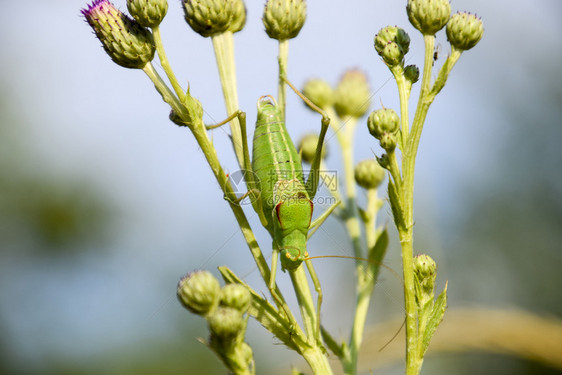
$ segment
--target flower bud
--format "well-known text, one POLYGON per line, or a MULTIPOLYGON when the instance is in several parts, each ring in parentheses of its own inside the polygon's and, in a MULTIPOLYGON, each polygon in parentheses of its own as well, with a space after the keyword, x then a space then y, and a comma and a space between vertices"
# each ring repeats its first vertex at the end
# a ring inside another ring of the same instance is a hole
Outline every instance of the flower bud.
POLYGON ((372 112, 369 117, 367 123, 369 131, 375 138, 380 140, 384 134, 389 133, 394 134, 399 130, 400 122, 399 116, 395 111, 391 109, 384 108, 372 112))
POLYGON ((407 80, 412 84, 418 81, 419 79, 419 73, 420 75, 419 68, 415 65, 409 65, 404 68, 404 75, 407 80))
POLYGON ((432 258, 425 254, 420 254, 414 258, 414 272, 419 282, 423 292, 427 293, 431 293, 433 299, 433 291, 436 277, 437 265, 432 258))
POLYGON ((167 12, 168 8, 167 0, 127 0, 127 7, 131 15, 141 26, 153 28, 160 25, 167 12))
POLYGON ((375 49, 380 56, 388 63, 387 58, 390 59, 391 56, 385 57, 387 53, 393 52, 394 56, 393 59, 397 58, 396 54, 400 52, 401 56, 399 59, 400 63, 404 56, 409 50, 410 39, 407 33, 403 29, 396 26, 388 26, 381 29, 374 39, 375 49), (398 48, 398 52, 392 50, 395 48, 386 47, 390 43, 395 43, 398 48))
POLYGON ((177 295, 179 300, 187 309, 196 314, 202 315, 206 315, 212 312, 218 306, 220 293, 220 285, 218 280, 208 271, 195 271, 195 272, 188 274, 179 281, 177 289, 177 295))
POLYGON ((270 38, 282 41, 294 38, 298 35, 306 19, 306 4, 304 0, 268 0, 265 6, 262 20, 267 34, 270 38))
POLYGON ((245 25, 246 21, 246 8, 244 2, 241 0, 233 1, 232 22, 228 30, 234 33, 242 30, 245 25))
POLYGON ((244 4, 242 0, 182 0, 184 7, 185 19, 191 28, 202 36, 207 37, 222 33, 227 31, 236 32, 241 30, 245 24, 246 12, 244 4))
POLYGON ((378 162, 373 159, 368 159, 360 162, 356 165, 354 174, 357 184, 362 187, 366 189, 375 189, 381 184, 385 177, 385 170, 380 166, 378 162))
POLYGON ((313 103, 317 106, 322 109, 326 109, 332 106, 334 102, 334 91, 330 85, 330 84, 323 80, 319 79, 309 79, 305 84, 301 92, 313 103))
POLYGON ((153 37, 150 31, 140 25, 137 21, 133 20, 114 7, 108 0, 95 0, 88 8, 81 11, 89 25, 92 27, 97 37, 102 43, 104 49, 114 62, 123 67, 141 69, 154 58, 155 48, 153 37))
POLYGON ((245 327, 245 320, 243 317, 241 312, 233 308, 225 307, 219 307, 211 314, 207 318, 208 325, 211 332, 212 339, 219 339, 223 341, 228 341, 234 339, 245 327))
POLYGON ((247 288, 240 284, 227 284, 221 289, 220 296, 220 305, 226 307, 232 308, 237 310, 242 314, 248 311, 251 303, 251 295, 247 288))
POLYGON ((364 115, 369 110, 371 95, 366 75, 358 69, 346 71, 337 86, 334 93, 334 108, 337 114, 341 119, 348 116, 358 118, 364 115))
POLYGON ((449 19, 451 11, 449 0, 408 0, 407 7, 407 12, 410 23, 424 35, 434 35, 446 25, 449 19))
POLYGON ((387 151, 391 152, 392 151, 396 148, 397 141, 396 134, 394 133, 384 133, 380 139, 379 140, 380 146, 387 151))
MULTIPOLYGON (((309 133, 301 138, 298 145, 298 149, 301 155, 302 160, 307 163, 311 164, 313 160, 316 153, 316 149, 318 144, 319 136, 314 133, 309 133)), ((327 144, 324 143, 321 156, 324 160, 327 156, 328 152, 327 148, 327 144)))
POLYGON ((462 51, 471 49, 481 40, 484 30, 482 20, 475 15, 465 12, 458 12, 452 16, 447 24, 446 31, 448 40, 452 46, 462 51))

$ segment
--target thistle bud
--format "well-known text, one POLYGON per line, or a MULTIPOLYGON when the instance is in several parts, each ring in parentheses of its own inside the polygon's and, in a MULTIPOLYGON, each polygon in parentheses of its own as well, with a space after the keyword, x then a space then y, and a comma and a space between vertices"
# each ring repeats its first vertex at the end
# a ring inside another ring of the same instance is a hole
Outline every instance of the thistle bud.
POLYGON ((306 19, 306 4, 304 0, 268 0, 265 6, 262 20, 267 34, 270 38, 282 41, 294 38, 298 35, 306 19))
POLYGON ((426 294, 431 294, 431 299, 433 299, 433 291, 436 277, 437 265, 433 259, 427 255, 421 254, 414 258, 414 272, 418 281, 422 291, 426 294))
POLYGON ((446 25, 449 19, 451 11, 449 0, 408 0, 406 9, 410 23, 424 35, 434 35, 446 25))
POLYGON ((179 300, 187 309, 196 314, 203 315, 207 315, 215 310, 219 303, 220 289, 219 281, 208 271, 196 271, 185 276, 179 281, 177 289, 177 295, 179 300))
POLYGON ((394 133, 384 133, 379 140, 380 146, 385 150, 390 152, 394 150, 396 147, 397 141, 396 134, 394 133))
POLYGON ((378 53, 388 65, 393 66, 401 63, 405 55, 409 50, 410 39, 407 33, 403 29, 396 26, 387 26, 379 31, 375 37, 374 41, 375 49, 378 53))
POLYGON ((127 7, 131 15, 141 26, 152 28, 160 25, 167 12, 168 8, 167 0, 127 0, 127 7))
POLYGON ((224 307, 228 307, 237 310, 242 314, 248 311, 251 303, 251 295, 247 288, 240 284, 227 284, 221 289, 220 296, 220 305, 224 307))
POLYGON ((366 189, 375 189, 381 184, 384 179, 385 175, 385 170, 380 166, 378 162, 373 159, 368 159, 360 162, 356 165, 354 173, 355 179, 358 185, 366 189))
POLYGON ((211 332, 211 340, 219 339, 221 342, 233 340, 245 327, 245 320, 243 317, 241 312, 233 308, 225 307, 219 307, 211 314, 207 318, 208 325, 211 332))
POLYGON ((465 12, 458 12, 452 16, 447 24, 446 31, 448 40, 452 46, 462 51, 471 49, 481 40, 484 30, 482 20, 475 15, 465 12))
POLYGON ((242 30, 245 25, 246 21, 246 8, 244 2, 241 0, 233 1, 232 8, 233 6, 232 15, 232 22, 229 28, 230 32, 235 33, 242 30))
MULTIPOLYGON (((298 145, 298 149, 301 155, 302 160, 307 163, 311 164, 313 160, 316 153, 316 149, 318 144, 319 136, 314 133, 309 133, 301 138, 298 145)), ((323 160, 327 157, 328 153, 327 145, 324 143, 321 156, 323 160)))
POLYGON ((337 86, 334 93, 334 108, 338 116, 341 118, 349 116, 351 117, 358 118, 364 115, 369 110, 371 94, 366 75, 359 70, 350 70, 345 72, 337 86))
POLYGON ((92 27, 97 37, 102 43, 104 49, 114 62, 123 67, 141 69, 154 58, 155 48, 153 37, 150 31, 140 25, 137 21, 133 20, 114 7, 108 0, 95 0, 88 8, 81 11, 89 25, 92 27))
POLYGON ((326 109, 332 106, 334 102, 334 91, 330 85, 330 84, 323 80, 319 79, 311 79, 306 82, 302 90, 303 94, 313 103, 317 106, 322 109, 326 109))
POLYGON ((418 81, 419 79, 419 73, 420 75, 419 68, 415 65, 409 65, 404 68, 404 75, 407 80, 412 84, 418 81))
POLYGON ((244 27, 246 16, 246 12, 244 4, 242 0, 183 0, 185 18, 190 27, 196 32, 204 37, 208 37, 228 31, 235 32, 239 31, 244 27))
POLYGON ((367 124, 370 133, 377 139, 381 140, 384 134, 390 133, 395 134, 399 129, 400 124, 400 120, 398 115, 395 111, 391 109, 384 108, 372 112, 368 118, 367 124))

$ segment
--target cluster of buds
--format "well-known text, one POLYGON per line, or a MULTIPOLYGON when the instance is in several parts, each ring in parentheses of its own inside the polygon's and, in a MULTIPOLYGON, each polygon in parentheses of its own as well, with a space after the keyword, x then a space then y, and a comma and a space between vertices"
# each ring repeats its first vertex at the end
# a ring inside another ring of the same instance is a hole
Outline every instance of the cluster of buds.
POLYGON ((334 90, 326 81, 318 79, 313 79, 306 82, 302 90, 304 95, 313 103, 323 110, 334 109, 337 115, 341 118, 351 117, 354 118, 359 118, 365 115, 370 105, 371 96, 370 89, 366 76, 362 71, 355 69, 351 69, 344 73, 334 90))
POLYGON ((380 141, 380 146, 388 152, 392 152, 395 148, 397 143, 397 134, 400 128, 400 119, 397 113, 391 109, 383 108, 372 112, 369 116, 367 123, 370 134, 380 141))
POLYGON ((208 345, 221 359, 233 373, 247 373, 239 370, 254 367, 252 348, 244 340, 248 317, 244 315, 248 312, 251 302, 251 295, 247 288, 240 284, 228 284, 221 288, 218 280, 209 271, 196 271, 185 276, 178 282, 177 295, 182 305, 192 312, 205 317, 210 333, 208 345))
POLYGON ((145 67, 154 57, 156 50, 153 37, 150 31, 146 28, 136 19, 131 18, 117 9, 112 3, 107 0, 96 0, 90 5, 81 11, 86 20, 102 43, 104 49, 115 63, 126 68, 141 69, 145 67))
POLYGON ((403 66, 405 56, 409 50, 410 39, 407 33, 403 29, 396 26, 388 26, 381 29, 376 35, 374 41, 375 49, 384 62, 390 67, 399 66, 403 66))
POLYGON ((211 37, 228 31, 234 33, 243 29, 246 21, 246 9, 243 0, 182 0, 185 15, 185 19, 191 28, 203 37, 211 37))
POLYGON ((306 19, 306 4, 304 0, 268 0, 265 6, 262 20, 267 34, 270 38, 282 41, 294 38, 298 35, 303 26, 306 19))
POLYGON ((385 177, 385 170, 380 166, 378 162, 373 159, 367 159, 358 163, 355 168, 354 172, 354 176, 357 184, 363 188, 368 190, 377 188, 381 184, 385 177))
POLYGON ((482 21, 477 16, 467 12, 459 12, 451 16, 451 9, 449 0, 408 0, 407 7, 407 11, 408 17, 412 25, 424 35, 434 35, 446 26, 446 31, 448 40, 453 48, 463 51, 473 48, 481 39, 484 31, 482 21))

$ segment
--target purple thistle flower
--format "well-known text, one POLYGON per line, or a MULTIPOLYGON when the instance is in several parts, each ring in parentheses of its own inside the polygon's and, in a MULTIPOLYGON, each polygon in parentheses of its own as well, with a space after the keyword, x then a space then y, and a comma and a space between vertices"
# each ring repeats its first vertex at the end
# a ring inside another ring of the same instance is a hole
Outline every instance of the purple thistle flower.
POLYGON ((90 26, 92 27, 97 37, 102 43, 104 49, 114 62, 124 67, 141 69, 154 58, 155 48, 153 37, 149 30, 143 27, 135 21, 120 11, 108 0, 95 0, 86 8, 81 10, 81 12, 90 26))

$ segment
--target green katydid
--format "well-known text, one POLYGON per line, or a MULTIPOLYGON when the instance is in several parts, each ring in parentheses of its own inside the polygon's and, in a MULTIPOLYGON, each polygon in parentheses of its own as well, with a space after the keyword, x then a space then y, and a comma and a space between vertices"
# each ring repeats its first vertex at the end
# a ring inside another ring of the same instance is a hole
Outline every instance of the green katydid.
MULTIPOLYGON (((245 120, 245 116, 240 116, 241 112, 232 115, 240 118, 244 156, 244 169, 254 173, 245 173, 246 180, 253 207, 258 214, 262 224, 269 232, 273 240, 273 250, 271 272, 268 288, 276 301, 283 307, 284 304, 275 291, 275 282, 278 259, 280 253, 282 270, 293 272, 305 261, 318 295, 317 312, 318 317, 322 300, 322 293, 319 281, 308 257, 306 247, 310 229, 320 225, 329 215, 339 202, 333 205, 312 223, 313 201, 318 185, 320 163, 323 143, 330 119, 318 109, 323 115, 322 125, 315 157, 312 163, 308 179, 305 183, 300 157, 285 127, 282 111, 271 96, 263 96, 258 101, 258 114, 253 142, 253 159, 250 163, 245 120)), ((319 336, 319 319, 317 331, 319 336)))

